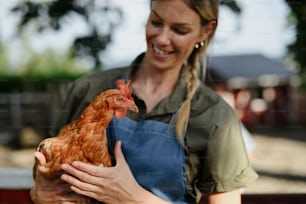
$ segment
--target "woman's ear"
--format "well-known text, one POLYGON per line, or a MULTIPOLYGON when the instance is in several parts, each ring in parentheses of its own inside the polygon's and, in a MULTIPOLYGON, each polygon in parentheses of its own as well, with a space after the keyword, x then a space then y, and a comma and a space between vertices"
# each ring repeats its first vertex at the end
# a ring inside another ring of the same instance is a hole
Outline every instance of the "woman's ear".
POLYGON ((205 41, 208 37, 212 35, 216 29, 217 25, 217 21, 215 20, 211 20, 213 21, 209 21, 208 24, 202 27, 202 32, 200 37, 200 41, 205 41))

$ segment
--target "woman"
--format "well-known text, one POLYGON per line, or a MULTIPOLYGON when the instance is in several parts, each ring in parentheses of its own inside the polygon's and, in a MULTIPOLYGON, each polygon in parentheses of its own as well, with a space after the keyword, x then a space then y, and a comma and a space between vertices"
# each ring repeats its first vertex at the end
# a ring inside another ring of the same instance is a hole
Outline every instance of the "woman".
POLYGON ((203 195, 209 204, 240 203, 240 189, 256 179, 257 175, 250 166, 241 135, 239 122, 231 108, 214 92, 202 84, 199 79, 200 57, 205 51, 212 38, 217 25, 218 7, 218 0, 151 0, 151 11, 146 26, 147 51, 137 57, 129 67, 109 70, 84 77, 75 82, 65 105, 64 112, 54 130, 54 134, 64 125, 77 118, 93 97, 105 89, 114 87, 114 82, 120 78, 132 81, 133 96, 139 109, 139 113, 128 113, 127 117, 119 120, 114 119, 108 130, 109 146, 114 155, 116 162, 115 166, 109 168, 99 167, 75 161, 71 165, 63 164, 62 168, 66 173, 60 178, 67 184, 61 188, 56 184, 46 184, 49 190, 42 186, 35 186, 32 190, 31 195, 34 201, 38 203, 46 198, 62 200, 76 200, 83 196, 87 196, 98 201, 108 203, 198 203, 203 195), (70 187, 76 194, 68 193, 70 187))

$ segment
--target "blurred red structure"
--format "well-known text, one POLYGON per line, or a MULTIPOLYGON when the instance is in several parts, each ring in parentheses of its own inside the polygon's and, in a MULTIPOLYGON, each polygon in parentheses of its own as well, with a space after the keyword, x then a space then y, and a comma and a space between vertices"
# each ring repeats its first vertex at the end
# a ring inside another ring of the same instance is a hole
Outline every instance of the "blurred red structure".
POLYGON ((0 203, 3 204, 32 204, 32 202, 29 195, 30 190, 28 189, 0 189, 0 203))
MULTIPOLYGON (((306 194, 243 194, 242 197, 242 203, 245 204, 306 204, 306 194)), ((3 204, 33 204, 30 198, 29 193, 29 189, 16 190, 6 189, 0 189, 0 203, 3 204)), ((200 203, 201 204, 207 204, 203 198, 200 203)))
POLYGON ((299 108, 295 98, 297 97, 296 87, 298 83, 298 75, 282 63, 278 61, 259 54, 245 54, 247 55, 217 56, 208 58, 208 72, 205 78, 206 82, 215 89, 222 91, 232 98, 233 106, 242 122, 249 128, 261 126, 282 126, 296 123, 297 124, 301 123, 297 113, 299 108))

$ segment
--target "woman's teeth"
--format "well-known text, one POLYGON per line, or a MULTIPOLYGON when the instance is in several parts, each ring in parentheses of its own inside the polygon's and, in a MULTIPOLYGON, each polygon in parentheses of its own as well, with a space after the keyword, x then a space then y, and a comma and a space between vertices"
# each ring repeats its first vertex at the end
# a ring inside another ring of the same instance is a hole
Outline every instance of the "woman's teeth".
POLYGON ((167 52, 157 48, 153 46, 153 48, 154 52, 155 52, 162 55, 170 54, 170 52, 167 52))

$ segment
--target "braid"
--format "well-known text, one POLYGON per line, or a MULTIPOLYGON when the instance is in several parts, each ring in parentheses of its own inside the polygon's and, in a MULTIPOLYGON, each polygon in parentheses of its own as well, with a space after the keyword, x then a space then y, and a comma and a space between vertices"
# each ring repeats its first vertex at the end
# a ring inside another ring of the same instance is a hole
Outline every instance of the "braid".
MULTIPOLYGON (((201 83, 199 75, 200 75, 201 71, 200 69, 202 68, 206 69, 206 64, 202 64, 201 68, 200 62, 201 56, 205 54, 208 46, 214 35, 215 30, 204 40, 204 45, 198 48, 193 50, 186 63, 183 68, 182 73, 185 77, 187 93, 185 101, 181 105, 177 113, 175 128, 178 141, 185 147, 185 143, 184 139, 189 119, 191 107, 191 102, 193 97, 201 83)), ((218 8, 219 0, 184 0, 201 18, 201 23, 203 27, 209 24, 209 22, 214 20, 217 25, 218 13, 218 8)))
POLYGON ((187 62, 187 65, 185 65, 183 72, 187 86, 187 93, 185 101, 184 101, 179 109, 177 114, 176 125, 176 132, 177 138, 181 145, 185 146, 184 137, 185 133, 187 129, 187 125, 189 120, 191 105, 191 101, 196 91, 200 85, 200 81, 198 75, 198 71, 200 67, 199 62, 200 53, 195 50, 194 50, 189 58, 187 62))

